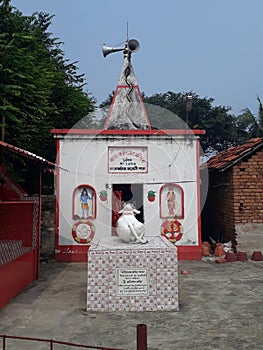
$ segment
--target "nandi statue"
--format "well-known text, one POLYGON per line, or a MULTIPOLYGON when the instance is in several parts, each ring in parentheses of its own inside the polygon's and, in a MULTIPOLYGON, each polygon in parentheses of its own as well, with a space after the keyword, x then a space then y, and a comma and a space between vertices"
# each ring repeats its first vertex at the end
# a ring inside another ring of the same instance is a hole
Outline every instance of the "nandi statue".
POLYGON ((144 244, 148 242, 146 238, 144 237, 145 231, 144 224, 137 220, 135 216, 135 214, 139 214, 141 212, 137 210, 136 210, 132 204, 130 203, 125 203, 123 209, 119 211, 119 214, 122 214, 117 221, 117 233, 120 238, 126 243, 131 242, 136 242, 144 244))

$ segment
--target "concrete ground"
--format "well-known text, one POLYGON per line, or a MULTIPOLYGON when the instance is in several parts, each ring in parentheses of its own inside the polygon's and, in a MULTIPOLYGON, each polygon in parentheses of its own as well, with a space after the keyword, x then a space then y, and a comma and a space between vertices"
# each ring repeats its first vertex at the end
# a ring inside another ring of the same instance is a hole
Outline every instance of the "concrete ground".
MULTIPOLYGON (((252 261, 217 264, 212 259, 208 258, 201 261, 179 261, 179 295, 180 311, 174 312, 147 312, 101 313, 89 312, 85 311, 86 295, 86 263, 62 263, 50 262, 41 264, 41 277, 13 300, 6 306, 0 310, 0 334, 47 338, 95 346, 120 348, 131 350, 136 350, 136 325, 142 323, 147 325, 148 333, 148 350, 192 349, 212 350, 245 349, 254 350, 263 349, 263 262, 252 261), (180 274, 183 270, 189 271, 188 275, 180 274)), ((30 344, 26 342, 21 344, 14 340, 7 340, 7 350, 40 349, 48 349, 50 345, 37 343, 30 344)), ((54 345, 54 350, 70 348, 59 345, 54 345)))

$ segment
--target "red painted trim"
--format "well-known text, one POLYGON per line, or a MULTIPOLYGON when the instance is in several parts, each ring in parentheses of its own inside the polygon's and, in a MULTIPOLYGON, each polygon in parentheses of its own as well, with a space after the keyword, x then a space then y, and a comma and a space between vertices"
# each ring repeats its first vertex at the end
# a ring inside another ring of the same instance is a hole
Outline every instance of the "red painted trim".
POLYGON ((68 134, 75 135, 151 135, 155 136, 162 135, 203 135, 206 133, 205 130, 191 129, 169 129, 157 130, 153 129, 149 130, 117 130, 109 129, 111 130, 93 129, 51 129, 50 132, 55 135, 64 135, 68 134))
POLYGON ((117 96, 118 86, 117 87, 115 90, 115 91, 111 104, 110 108, 105 121, 104 125, 104 129, 106 129, 108 124, 109 120, 113 107, 113 106, 115 102, 116 96, 117 96))
POLYGON ((88 184, 80 184, 73 190, 72 197, 72 219, 74 219, 75 205, 75 194, 78 189, 84 187, 88 188, 92 190, 94 194, 94 212, 93 217, 89 217, 88 219, 96 219, 97 209, 97 196, 95 188, 88 184))
POLYGON ((161 187, 159 191, 159 202, 160 214, 160 218, 167 219, 184 219, 184 192, 183 187, 173 182, 171 183, 166 183, 162 186, 161 187), (168 186, 172 186, 177 187, 181 190, 182 196, 181 204, 182 206, 182 216, 172 216, 174 217, 166 216, 162 216, 161 209, 162 208, 161 203, 161 199, 162 189, 168 186))
MULTIPOLYGON (((119 88, 131 88, 127 85, 118 85, 116 89, 119 88)), ((133 85, 133 88, 138 88, 138 85, 133 85)))
MULTIPOLYGON (((55 244, 55 248, 56 250, 59 244, 59 205, 60 187, 59 189, 60 183, 60 168, 57 168, 56 171, 56 231, 55 244)), ((56 150, 57 160, 57 164, 60 164, 60 141, 58 138, 56 141, 56 150)))
POLYGON ((201 203, 200 184, 200 144, 199 140, 197 140, 196 145, 196 169, 197 187, 197 210, 198 228, 198 242, 201 250, 201 248, 201 207, 201 203))
POLYGON ((36 262, 37 254, 37 250, 33 250, 26 254, 25 254, 19 258, 8 263, 0 267, 0 308, 7 304, 9 301, 15 297, 22 291, 31 283, 36 279, 37 269, 36 262))

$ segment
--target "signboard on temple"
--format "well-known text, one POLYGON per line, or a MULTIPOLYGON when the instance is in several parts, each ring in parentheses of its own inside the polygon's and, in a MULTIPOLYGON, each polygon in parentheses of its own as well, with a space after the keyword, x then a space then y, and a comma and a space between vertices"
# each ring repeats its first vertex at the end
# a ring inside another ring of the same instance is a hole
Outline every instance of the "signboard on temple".
POLYGON ((146 173, 148 170, 148 151, 147 147, 109 147, 108 152, 108 172, 111 173, 146 173))

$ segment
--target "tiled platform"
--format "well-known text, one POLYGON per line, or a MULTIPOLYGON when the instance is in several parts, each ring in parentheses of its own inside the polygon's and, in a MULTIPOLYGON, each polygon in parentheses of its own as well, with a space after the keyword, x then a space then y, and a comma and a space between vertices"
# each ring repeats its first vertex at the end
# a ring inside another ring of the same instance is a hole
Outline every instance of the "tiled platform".
POLYGON ((119 311, 137 311, 178 310, 178 281, 177 248, 163 237, 153 237, 147 237, 150 241, 145 245, 133 243, 131 244, 126 244, 122 242, 116 237, 93 242, 88 252, 87 301, 87 310, 106 312, 119 311))

